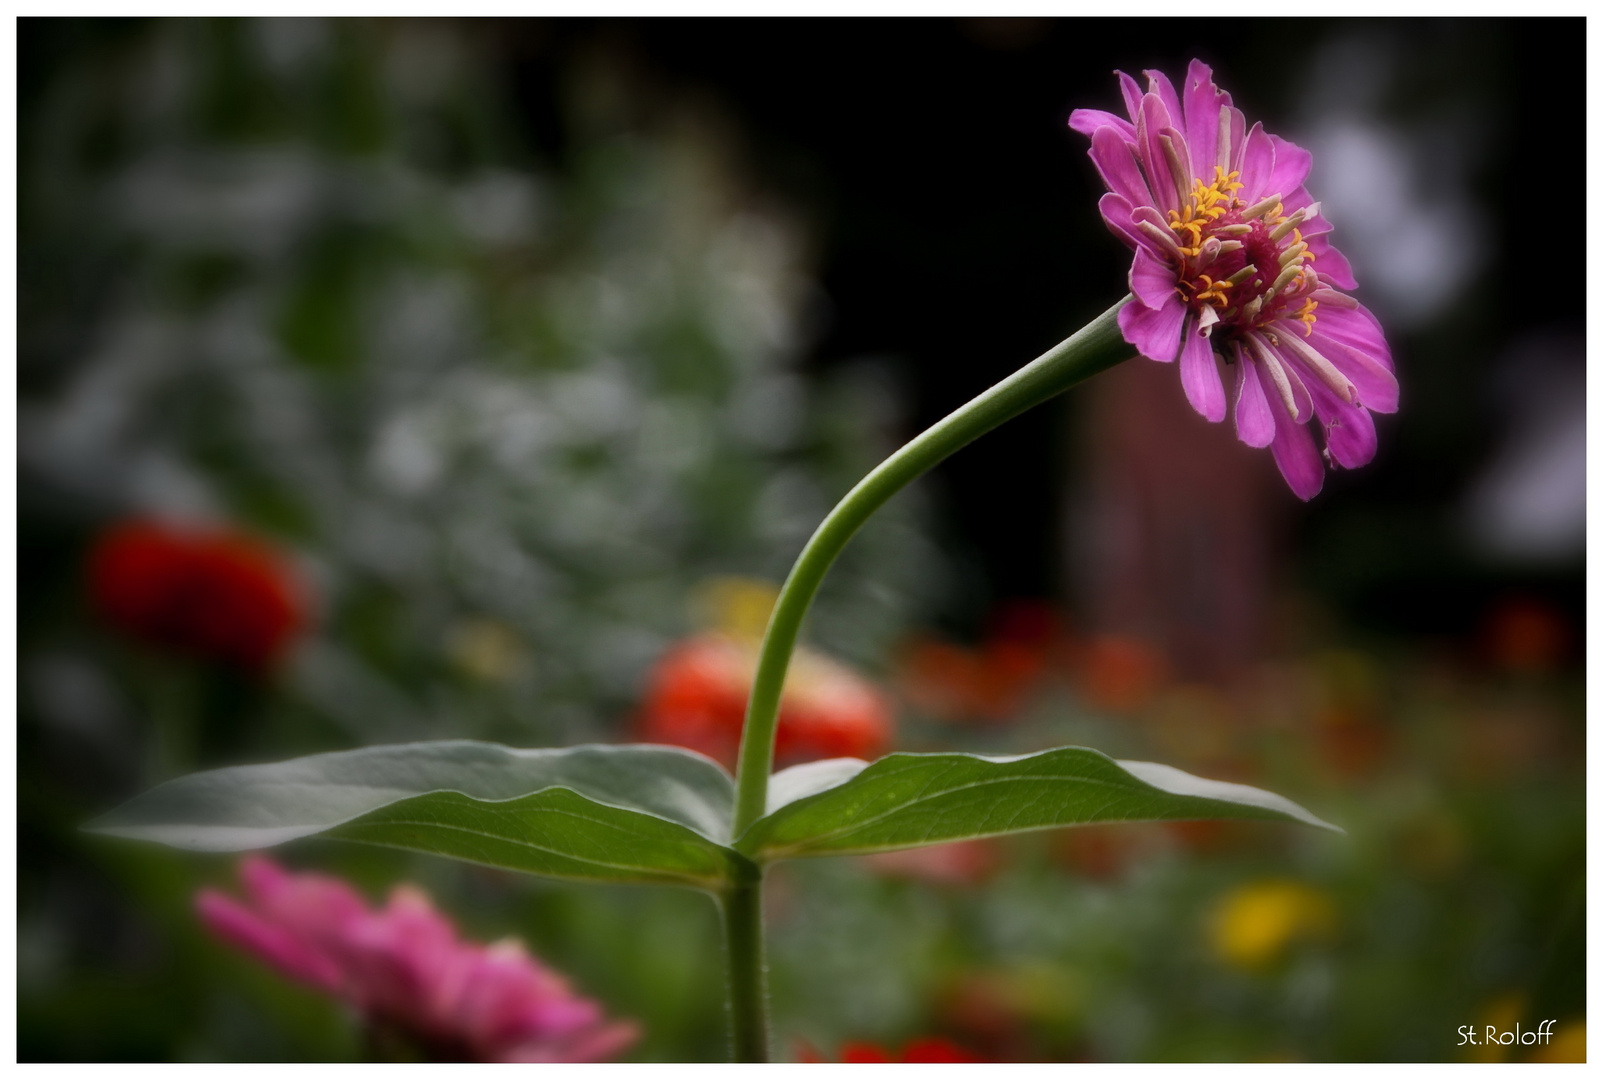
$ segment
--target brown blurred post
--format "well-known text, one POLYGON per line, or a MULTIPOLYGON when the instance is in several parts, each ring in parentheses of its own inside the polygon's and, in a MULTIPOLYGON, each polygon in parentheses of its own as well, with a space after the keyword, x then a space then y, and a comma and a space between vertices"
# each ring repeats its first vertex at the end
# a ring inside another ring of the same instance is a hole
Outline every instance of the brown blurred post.
MULTIPOLYGON (((1138 358, 1107 372, 1083 389, 1075 402, 1082 419, 1069 479, 1073 490, 1066 532, 1068 581, 1090 632, 1138 638, 1161 651, 1179 677, 1218 679, 1259 656, 1263 648, 1272 586, 1277 578, 1275 528, 1296 499, 1281 485, 1269 452, 1247 448, 1236 440, 1232 420, 1210 425, 1193 411, 1183 394, 1177 367, 1138 358)), ((1234 371, 1223 370, 1227 392, 1233 389, 1234 371)))

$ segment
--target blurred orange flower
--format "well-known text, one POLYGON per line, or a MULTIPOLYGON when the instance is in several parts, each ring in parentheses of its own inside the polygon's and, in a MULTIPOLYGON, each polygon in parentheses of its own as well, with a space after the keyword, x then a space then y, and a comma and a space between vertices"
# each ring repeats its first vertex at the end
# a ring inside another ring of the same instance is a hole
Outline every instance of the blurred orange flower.
MULTIPOLYGON (((637 729, 642 741, 676 744, 701 752, 732 767, 736 759, 749 691, 757 660, 757 643, 711 632, 691 638, 670 649, 652 670, 637 729)), ((781 705, 776 738, 776 765, 838 757, 873 759, 888 750, 893 730, 892 709, 880 691, 844 665, 803 647, 794 654, 781 705)))
POLYGON ((1148 703, 1167 679, 1167 666, 1162 655, 1148 644, 1135 638, 1103 636, 1088 643, 1081 654, 1079 668, 1079 690, 1092 707, 1118 712, 1135 711, 1148 703))
POLYGON ((227 529, 186 527, 149 520, 133 520, 118 524, 100 537, 89 556, 87 575, 92 605, 107 622, 133 638, 183 654, 259 672, 275 663, 307 623, 309 603, 304 585, 283 556, 255 538, 227 529))

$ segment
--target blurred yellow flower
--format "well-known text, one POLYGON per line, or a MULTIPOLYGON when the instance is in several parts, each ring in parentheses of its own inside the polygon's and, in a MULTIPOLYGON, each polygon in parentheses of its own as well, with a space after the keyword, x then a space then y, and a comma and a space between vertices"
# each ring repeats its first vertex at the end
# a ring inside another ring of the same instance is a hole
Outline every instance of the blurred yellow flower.
POLYGON ((508 680, 517 674, 525 657, 524 647, 516 631, 505 623, 485 616, 463 620, 451 629, 446 642, 446 651, 458 668, 475 678, 488 682, 508 680))
POLYGON ((1209 940, 1215 955, 1227 963, 1246 970, 1259 970, 1272 964, 1293 940, 1327 937, 1336 925, 1334 905, 1327 894, 1304 883, 1292 880, 1270 879, 1246 884, 1225 895, 1213 909, 1208 924, 1209 940))
MULTIPOLYGON (((1525 1013, 1526 997, 1522 992, 1512 991, 1493 998, 1482 1007, 1473 1028, 1474 1032, 1481 1033, 1490 1028, 1499 1032, 1512 1031, 1525 1013)), ((1482 1039, 1464 1050, 1468 1060, 1485 1063, 1505 1061, 1509 1051, 1507 1046, 1482 1039)))
POLYGON ((1556 1025, 1551 1041, 1547 1046, 1540 1048, 1531 1055, 1529 1060, 1538 1063, 1584 1063, 1586 1059, 1586 1026, 1583 1018, 1577 1017, 1556 1025))
POLYGON ((708 579, 697 587, 692 603, 698 623, 737 640, 757 642, 763 638, 772 609, 778 597, 778 586, 764 580, 734 576, 721 576, 708 579))
POLYGON ((1476 1042, 1462 1050, 1465 1060, 1483 1063, 1508 1062, 1523 1044, 1527 1049, 1523 1059, 1533 1063, 1584 1063, 1586 1059, 1586 1029, 1584 1017, 1578 1016, 1552 1024, 1549 1038, 1542 1039, 1540 1033, 1546 1029, 1541 1018, 1533 1015, 1527 1007, 1529 1000, 1523 992, 1511 991, 1491 999, 1481 1008, 1471 1029, 1476 1034, 1476 1042), (1487 1039, 1482 1032, 1497 1032, 1502 1039, 1487 1039), (1534 1034, 1535 1049, 1528 1049, 1534 1034))

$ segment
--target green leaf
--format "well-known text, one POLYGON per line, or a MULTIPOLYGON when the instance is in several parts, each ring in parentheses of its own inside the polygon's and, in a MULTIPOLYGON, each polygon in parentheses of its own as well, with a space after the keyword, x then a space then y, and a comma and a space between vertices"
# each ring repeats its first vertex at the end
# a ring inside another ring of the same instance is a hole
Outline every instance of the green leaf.
POLYGON ((679 824, 648 815, 603 805, 563 787, 505 801, 477 800, 455 792, 437 792, 394 803, 327 831, 327 836, 432 853, 503 868, 563 879, 597 882, 674 884, 713 889, 750 875, 750 864, 736 853, 679 824))
POLYGON ((749 863, 727 847, 733 784, 727 773, 712 760, 678 748, 641 745, 522 750, 466 740, 378 747, 198 773, 162 784, 90 824, 90 830, 195 850, 230 851, 264 847, 315 834, 419 850, 549 876, 589 881, 674 883, 712 888, 750 873, 749 863))
POLYGON ((1290 801, 1260 789, 1196 777, 1168 766, 1146 762, 1119 762, 1093 750, 1070 747, 1017 757, 990 758, 964 754, 892 754, 868 766, 845 759, 799 766, 773 776, 769 813, 741 836, 735 848, 758 860, 868 853, 1034 829, 1090 823, 1224 818, 1294 821, 1336 829, 1290 801))

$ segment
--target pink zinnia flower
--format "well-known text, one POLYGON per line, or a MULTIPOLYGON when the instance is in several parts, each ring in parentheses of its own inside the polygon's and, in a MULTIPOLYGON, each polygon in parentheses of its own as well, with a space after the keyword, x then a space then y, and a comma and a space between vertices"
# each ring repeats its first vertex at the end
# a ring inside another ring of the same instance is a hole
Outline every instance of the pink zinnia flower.
POLYGON ((1235 368, 1234 409, 1238 438, 1252 447, 1268 446, 1291 489, 1305 501, 1321 490, 1325 465, 1352 468, 1372 460, 1377 444, 1371 412, 1395 412, 1399 396, 1390 353, 1376 318, 1343 291, 1357 287, 1346 259, 1329 243, 1330 225, 1303 185, 1311 165, 1310 153, 1246 121, 1214 83, 1208 65, 1192 60, 1180 95, 1163 73, 1148 71, 1146 93, 1125 73, 1117 72, 1130 121, 1100 110, 1075 110, 1069 126, 1091 138, 1090 156, 1110 190, 1098 203, 1107 226, 1136 251, 1129 278, 1134 298, 1117 317, 1125 339, 1144 356, 1167 363, 1179 358, 1182 386, 1193 407, 1211 422, 1226 415, 1226 398, 1217 360, 1235 368))
POLYGON ((263 856, 248 856, 238 867, 246 902, 209 889, 199 892, 195 903, 204 923, 221 938, 259 957, 286 976, 350 1002, 368 1022, 402 1031, 437 1059, 497 1062, 583 1062, 604 1060, 636 1041, 639 1029, 630 1022, 607 1022, 599 1004, 575 995, 564 978, 544 967, 511 938, 488 946, 458 940, 454 926, 415 887, 397 886, 385 908, 373 911, 345 882, 318 874, 292 874, 263 856))

